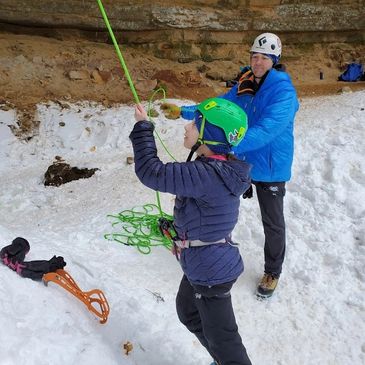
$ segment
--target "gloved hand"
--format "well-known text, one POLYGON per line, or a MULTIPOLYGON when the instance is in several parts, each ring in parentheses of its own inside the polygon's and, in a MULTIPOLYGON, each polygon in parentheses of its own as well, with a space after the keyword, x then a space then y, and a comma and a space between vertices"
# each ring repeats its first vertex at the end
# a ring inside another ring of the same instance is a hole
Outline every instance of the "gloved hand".
POLYGON ((255 85, 254 79, 254 75, 252 71, 248 70, 246 73, 242 74, 242 75, 238 82, 237 93, 237 95, 243 94, 247 94, 254 95, 257 90, 256 83, 255 85))
POLYGON ((180 117, 181 113, 181 108, 174 104, 170 103, 162 103, 160 107, 164 114, 167 119, 177 119, 180 117))
POLYGON ((245 199, 249 199, 253 197, 253 189, 251 184, 250 187, 243 193, 242 198, 245 199))
POLYGON ((49 260, 37 260, 26 262, 21 263, 17 268, 16 272, 22 276, 22 277, 29 278, 33 280, 41 280, 44 274, 51 272, 55 272, 58 269, 62 269, 66 266, 66 262, 64 261, 63 257, 59 256, 54 256, 49 260))
POLYGON ((29 242, 25 239, 20 237, 16 237, 12 242, 12 244, 2 248, 0 252, 0 257, 4 264, 11 268, 11 269, 16 270, 16 264, 24 261, 25 256, 29 252, 30 248, 29 242))

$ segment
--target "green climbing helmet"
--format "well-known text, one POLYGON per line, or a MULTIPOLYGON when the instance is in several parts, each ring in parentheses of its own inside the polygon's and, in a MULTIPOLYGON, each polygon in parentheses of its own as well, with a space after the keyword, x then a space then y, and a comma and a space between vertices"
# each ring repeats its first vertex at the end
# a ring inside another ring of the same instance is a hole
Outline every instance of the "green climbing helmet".
MULTIPOLYGON (((247 115, 241 108, 231 101, 221 98, 208 98, 198 105, 198 110, 209 123, 221 128, 224 132, 228 143, 233 146, 237 146, 242 140, 247 130, 247 115)), ((201 139, 204 132, 204 128, 201 128, 200 135, 201 139)))

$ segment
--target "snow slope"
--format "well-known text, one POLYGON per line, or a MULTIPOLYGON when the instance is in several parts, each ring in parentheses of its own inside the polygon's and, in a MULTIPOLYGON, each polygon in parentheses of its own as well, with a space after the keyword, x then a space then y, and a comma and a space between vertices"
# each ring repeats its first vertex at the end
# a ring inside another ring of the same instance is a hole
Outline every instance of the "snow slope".
MULTIPOLYGON (((85 103, 75 105, 43 104, 38 106, 39 134, 27 142, 18 141, 7 126, 16 123, 16 112, 0 110, 0 247, 7 245, 17 236, 25 237, 32 246, 26 260, 50 259, 54 255, 63 256, 67 264, 66 268, 83 290, 98 288, 104 291, 111 308, 108 322, 103 325, 75 298, 53 283, 47 285, 22 278, 5 266, 0 266, 1 285, 0 290, 0 365, 12 365, 23 363, 30 365, 122 365, 126 364, 157 365, 209 364, 211 359, 195 338, 178 322, 174 302, 182 272, 175 258, 164 247, 154 248, 151 254, 143 255, 135 249, 104 239, 103 235, 114 230, 107 215, 156 201, 155 193, 142 186, 134 174, 134 166, 126 164, 126 157, 133 154, 128 136, 134 122, 132 105, 106 109, 98 104, 85 103), (94 176, 55 187, 44 187, 43 175, 56 156, 61 156, 72 166, 100 169, 94 176), (124 354, 123 346, 129 340, 135 348, 128 356, 124 354)), ((275 296, 266 302, 257 301, 253 293, 263 272, 263 232, 256 198, 241 201, 240 219, 234 233, 245 262, 245 272, 239 279, 232 292, 240 333, 254 365, 360 365, 365 363, 365 290, 365 91, 355 93, 302 100, 296 120, 296 147, 292 181, 288 184, 285 206, 287 226, 287 254, 282 276, 275 296)), ((185 159, 187 153, 182 146, 184 120, 168 121, 161 114, 155 121, 157 130, 171 152, 179 160, 185 159)), ((174 197, 162 193, 161 200, 164 211, 171 213, 174 197)), ((161 148, 161 155, 166 162, 170 159, 161 148)), ((185 104, 190 101, 176 101, 185 104)))

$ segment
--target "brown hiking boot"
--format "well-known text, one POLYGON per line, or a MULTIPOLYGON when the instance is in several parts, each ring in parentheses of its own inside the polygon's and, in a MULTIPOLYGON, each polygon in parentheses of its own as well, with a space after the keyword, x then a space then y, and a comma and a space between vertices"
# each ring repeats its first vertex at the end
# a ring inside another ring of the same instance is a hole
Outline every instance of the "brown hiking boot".
POLYGON ((279 277, 269 273, 265 273, 260 282, 258 286, 256 294, 258 298, 266 299, 272 296, 275 290, 279 280, 279 277))

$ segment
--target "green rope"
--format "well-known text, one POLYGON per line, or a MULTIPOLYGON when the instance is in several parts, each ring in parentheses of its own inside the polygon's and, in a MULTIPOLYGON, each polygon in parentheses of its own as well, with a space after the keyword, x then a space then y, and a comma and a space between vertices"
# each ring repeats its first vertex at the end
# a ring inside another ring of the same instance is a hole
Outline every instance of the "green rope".
POLYGON ((104 237, 109 240, 113 240, 124 245, 133 246, 137 247, 138 251, 144 254, 150 254, 152 246, 163 246, 170 250, 172 247, 172 241, 163 235, 162 234, 159 228, 158 221, 161 217, 171 220, 174 218, 170 215, 166 214, 161 211, 161 208, 153 204, 147 204, 140 208, 135 208, 131 210, 125 210, 115 215, 108 215, 108 217, 113 219, 112 225, 113 227, 117 225, 121 230, 120 232, 116 233, 105 234, 104 237))
MULTIPOLYGON (((161 232, 159 226, 159 218, 165 218, 172 221, 173 217, 167 214, 162 211, 159 192, 156 192, 157 205, 151 204, 144 205, 141 211, 136 208, 132 210, 126 210, 121 212, 117 215, 108 215, 108 217, 115 219, 111 226, 121 225, 121 233, 115 233, 105 234, 104 237, 109 240, 113 240, 120 243, 131 246, 136 246, 139 251, 144 254, 151 253, 151 246, 163 246, 170 250, 172 246, 172 240, 164 236, 161 232), (158 214, 154 213, 157 208, 158 214)), ((139 104, 140 102, 132 80, 109 21, 101 0, 97 0, 103 18, 113 43, 121 65, 123 69, 135 100, 139 104)), ((152 95, 149 101, 148 110, 148 115, 151 122, 151 104, 156 94, 162 90, 164 100, 167 94, 163 88, 158 88, 152 95)), ((169 151, 156 130, 155 133, 162 146, 171 158, 177 161, 169 151)))
MULTIPOLYGON (((161 87, 162 88, 159 88, 153 92, 149 100, 148 108, 148 112, 147 113, 151 122, 153 123, 150 113, 151 113, 152 105, 153 100, 155 96, 158 92, 162 92, 163 94, 163 100, 167 99, 166 98, 166 93, 165 89, 161 87)), ((165 150, 168 155, 175 161, 177 161, 173 155, 170 152, 158 133, 156 129, 155 130, 155 134, 157 137, 160 143, 165 150)))
POLYGON ((110 24, 108 18, 101 0, 97 0, 100 10, 104 20, 106 26, 108 30, 113 43, 120 62, 125 74, 136 103, 140 103, 139 98, 136 91, 132 80, 122 54, 119 47, 110 24))
MULTIPOLYGON (((171 251, 172 245, 172 240, 166 237, 161 233, 158 222, 160 218, 165 218, 173 222, 173 216, 167 214, 162 211, 160 197, 160 193, 156 190, 156 195, 157 205, 151 204, 146 204, 142 208, 137 208, 130 210, 125 210, 116 215, 108 215, 108 217, 113 219, 112 225, 113 227, 117 226, 122 232, 106 234, 103 236, 109 240, 113 240, 124 245, 137 247, 138 251, 144 254, 150 254, 152 246, 163 246, 171 251)), ((149 100, 148 109, 147 113, 152 123, 151 116, 152 103, 156 94, 161 91, 163 92, 163 98, 165 98, 165 90, 161 88, 154 91, 149 100)), ((155 133, 169 155, 174 159, 162 142, 156 130, 155 133)))

